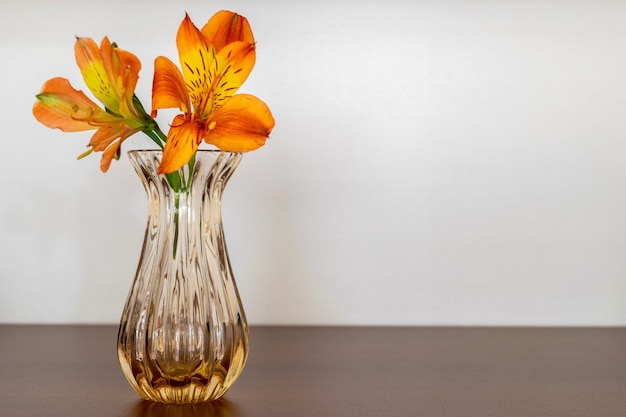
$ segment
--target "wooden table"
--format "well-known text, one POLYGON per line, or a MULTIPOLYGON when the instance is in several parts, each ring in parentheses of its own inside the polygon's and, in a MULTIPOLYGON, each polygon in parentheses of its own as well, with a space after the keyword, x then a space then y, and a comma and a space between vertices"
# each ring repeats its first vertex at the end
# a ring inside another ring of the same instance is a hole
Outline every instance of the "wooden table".
POLYGON ((116 356, 116 326, 52 326, 0 325, 0 416, 7 417, 113 417, 155 416, 278 417, 393 417, 397 416, 492 417, 613 417, 626 416, 626 328, 474 328, 408 327, 252 327, 251 332, 251 353, 244 372, 232 390, 221 401, 195 406, 160 405, 140 400, 121 374, 116 356))

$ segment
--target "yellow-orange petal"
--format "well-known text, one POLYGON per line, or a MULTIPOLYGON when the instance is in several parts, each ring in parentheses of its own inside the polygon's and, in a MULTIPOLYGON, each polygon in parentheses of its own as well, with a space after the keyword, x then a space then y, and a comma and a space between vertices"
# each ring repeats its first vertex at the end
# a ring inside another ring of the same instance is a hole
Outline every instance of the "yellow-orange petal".
POLYGON ((163 152, 163 157, 158 170, 158 174, 166 174, 177 170, 187 164, 198 148, 203 135, 203 126, 197 123, 184 115, 179 115, 174 118, 172 125, 169 130, 165 146, 163 152))
POLYGON ((187 114, 190 110, 190 101, 187 87, 180 71, 172 61, 165 57, 160 56, 155 59, 155 70, 153 82, 152 101, 152 109, 155 110, 166 108, 178 108, 187 114))
POLYGON ((215 48, 218 51, 231 42, 240 41, 244 41, 251 44, 255 43, 254 37, 249 22, 245 17, 230 11, 223 10, 214 14, 203 27, 201 31, 215 48))
POLYGON ((107 37, 104 37, 101 43, 100 51, 102 58, 103 64, 109 78, 116 88, 120 97, 128 93, 132 96, 135 90, 141 68, 141 61, 133 54, 117 47, 113 47, 107 37))
POLYGON ((114 91, 116 98, 109 104, 119 106, 116 108, 109 108, 114 112, 128 119, 133 120, 138 123, 142 122, 140 113, 135 107, 133 101, 133 96, 138 80, 141 67, 141 63, 137 57, 133 54, 117 47, 113 47, 106 36, 101 43, 100 51, 104 67, 114 91))
POLYGON ((67 79, 58 77, 49 80, 45 83, 37 96, 38 100, 33 107, 33 114, 38 121, 51 128, 58 128, 67 132, 71 132, 98 129, 102 124, 112 122, 117 119, 103 110, 82 92, 73 88, 67 79))
MULTIPOLYGON (((254 67, 256 58, 255 45, 238 41, 226 45, 218 54, 216 58, 217 62, 217 71, 218 75, 212 85, 211 96, 213 101, 211 108, 219 107, 228 99, 235 94, 248 77, 254 67)), ((207 111, 207 117, 209 112, 207 111)))
POLYGON ((118 111, 120 99, 120 95, 104 64, 100 50, 95 42, 90 38, 77 38, 75 45, 75 53, 76 61, 79 67, 84 80, 91 93, 107 108, 114 112, 118 111))
POLYGON ((255 96, 244 94, 240 94, 232 97, 221 107, 212 114, 207 123, 208 129, 204 137, 206 142, 212 144, 225 151, 240 152, 247 152, 258 148, 264 145, 275 124, 274 118, 266 104, 255 96))
POLYGON ((207 96, 215 76, 215 59, 216 53, 215 48, 209 44, 206 38, 192 22, 187 14, 179 27, 177 34, 176 42, 179 54, 179 58, 183 76, 192 102, 194 106, 201 101, 203 97, 207 96))

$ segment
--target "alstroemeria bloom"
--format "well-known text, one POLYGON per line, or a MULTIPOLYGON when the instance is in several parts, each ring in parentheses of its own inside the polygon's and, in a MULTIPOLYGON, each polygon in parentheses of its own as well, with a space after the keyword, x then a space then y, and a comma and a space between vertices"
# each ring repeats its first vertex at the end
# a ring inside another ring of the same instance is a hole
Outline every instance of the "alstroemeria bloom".
POLYGON ((102 40, 100 48, 91 38, 77 38, 75 45, 76 61, 86 84, 94 96, 104 105, 104 109, 97 105, 82 92, 73 88, 66 78, 53 78, 45 83, 33 108, 33 114, 39 122, 51 128, 57 128, 69 132, 96 130, 89 143, 89 149, 83 156, 93 151, 103 152, 100 167, 103 172, 107 171, 113 158, 119 155, 121 143, 131 135, 146 128, 150 120, 143 110, 137 107, 133 100, 134 93, 141 65, 139 60, 135 55, 113 46, 106 37, 102 40))
POLYGON ((244 152, 256 149, 264 144, 274 125, 274 120, 268 107, 260 99, 248 94, 233 95, 248 77, 255 63, 255 43, 250 26, 244 17, 228 11, 221 11, 212 17, 200 31, 186 15, 179 28, 176 40, 182 73, 170 59, 161 56, 156 59, 152 103, 153 112, 164 108, 179 108, 183 113, 175 117, 170 127, 159 172, 168 173, 176 170, 185 165, 197 150, 202 140, 225 151, 244 152))

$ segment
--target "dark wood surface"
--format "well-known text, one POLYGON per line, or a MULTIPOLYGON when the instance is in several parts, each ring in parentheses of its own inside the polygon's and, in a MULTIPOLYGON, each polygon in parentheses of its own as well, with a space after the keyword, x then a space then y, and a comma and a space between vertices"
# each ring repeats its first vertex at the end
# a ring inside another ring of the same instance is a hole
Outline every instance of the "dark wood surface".
POLYGON ((167 406, 142 401, 121 375, 115 349, 117 327, 113 326, 60 326, 0 325, 0 415, 6 417, 130 417, 138 416, 307 417, 481 416, 508 417, 613 417, 626 416, 626 328, 490 328, 384 327, 252 327, 251 332, 251 352, 244 373, 222 400, 197 406, 167 406))

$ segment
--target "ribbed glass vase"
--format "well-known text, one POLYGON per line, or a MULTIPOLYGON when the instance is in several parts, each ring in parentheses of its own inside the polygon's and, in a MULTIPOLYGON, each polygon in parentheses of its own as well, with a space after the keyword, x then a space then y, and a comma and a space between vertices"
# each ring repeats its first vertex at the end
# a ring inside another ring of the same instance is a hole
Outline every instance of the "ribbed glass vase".
POLYGON ((241 160, 241 154, 216 151, 198 151, 192 169, 185 167, 172 177, 156 174, 161 159, 162 151, 131 151, 128 155, 144 186, 148 197, 148 218, 143 247, 137 271, 122 315, 118 336, 118 357, 124 374, 134 389, 145 399, 165 403, 182 404, 197 403, 219 398, 231 387, 242 371, 248 354, 248 330, 244 312, 232 273, 222 225, 221 206, 223 189, 241 160))

